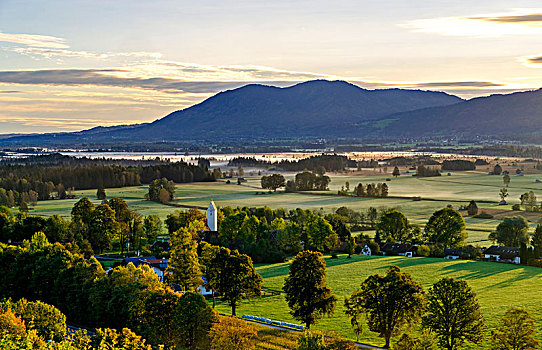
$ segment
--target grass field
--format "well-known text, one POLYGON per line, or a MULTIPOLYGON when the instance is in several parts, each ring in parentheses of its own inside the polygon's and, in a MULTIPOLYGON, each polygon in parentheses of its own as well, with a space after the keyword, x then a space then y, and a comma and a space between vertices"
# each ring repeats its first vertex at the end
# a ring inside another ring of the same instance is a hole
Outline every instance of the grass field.
MULTIPOLYGON (((494 201, 490 203, 477 202, 480 210, 510 209, 511 205, 498 207, 498 192, 503 185, 501 176, 491 176, 484 172, 468 171, 470 172, 455 172, 450 176, 426 178, 416 178, 408 175, 392 178, 390 174, 379 174, 372 176, 357 176, 338 174, 332 174, 329 193, 333 193, 348 181, 352 189, 358 183, 372 183, 385 182, 388 177, 392 180, 387 182, 391 196, 402 196, 407 197, 420 196, 424 199, 436 199, 440 201, 429 200, 413 201, 407 198, 389 198, 383 199, 328 196, 288 193, 281 191, 270 194, 255 194, 263 192, 259 187, 259 177, 248 177, 246 185, 228 184, 224 182, 177 184, 175 203, 206 207, 212 199, 218 206, 245 206, 254 207, 267 205, 272 208, 291 208, 320 209, 330 213, 343 205, 355 210, 365 210, 370 207, 382 208, 393 207, 403 211, 412 222, 423 225, 434 211, 442 208, 449 204, 456 208, 467 203, 460 201, 494 201)), ((163 219, 177 208, 143 200, 148 186, 138 186, 116 189, 106 189, 109 198, 116 197, 124 198, 130 207, 143 215, 157 214, 163 219)), ((534 181, 541 176, 535 175, 526 175, 521 177, 513 176, 509 189, 509 204, 518 203, 520 194, 532 190, 542 198, 542 184, 534 181)), ((500 219, 486 219, 466 218, 469 242, 485 244, 489 233, 498 225, 500 219)), ((79 199, 71 200, 47 201, 39 202, 33 213, 47 216, 56 214, 69 217, 72 206, 79 199)), ((76 191, 77 198, 88 196, 93 202, 98 203, 95 190, 76 191)), ((529 218, 534 226, 538 219, 536 215, 529 218)))
MULTIPOLYGON (((465 279, 476 292, 484 314, 486 324, 489 329, 497 325, 507 308, 514 306, 526 308, 537 322, 537 338, 542 340, 542 293, 539 293, 539 287, 542 283, 542 269, 538 268, 488 262, 463 261, 454 261, 432 258, 376 257, 355 256, 350 259, 340 255, 338 259, 326 258, 329 285, 339 300, 333 317, 322 319, 314 329, 333 330, 346 337, 355 338, 343 310, 344 297, 350 295, 368 275, 377 273, 383 274, 390 265, 396 265, 413 276, 415 280, 423 284, 426 289, 442 277, 465 279)), ((252 299, 244 302, 238 309, 238 316, 243 314, 259 316, 283 321, 298 322, 291 318, 288 307, 283 295, 277 295, 252 299)), ((263 287, 281 291, 290 263, 277 264, 261 266, 256 268, 263 278, 263 287)), ((382 339, 365 327, 361 341, 375 345, 383 345, 382 339)), ((226 305, 218 303, 217 308, 219 312, 229 313, 230 309, 226 305)))

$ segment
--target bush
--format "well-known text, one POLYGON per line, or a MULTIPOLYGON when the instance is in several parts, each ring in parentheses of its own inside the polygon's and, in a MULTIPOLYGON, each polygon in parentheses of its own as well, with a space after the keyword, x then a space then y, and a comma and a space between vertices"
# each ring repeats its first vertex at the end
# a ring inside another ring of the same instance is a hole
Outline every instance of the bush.
POLYGON ((417 251, 417 255, 425 257, 429 257, 431 253, 431 249, 429 246, 425 245, 419 245, 417 251))
POLYGON ((214 324, 209 333, 211 341, 211 350, 245 350, 255 349, 254 339, 257 335, 257 334, 253 327, 248 324, 244 321, 232 316, 227 317, 220 317, 220 321, 214 324))
POLYGON ((542 266, 542 260, 540 259, 531 259, 528 263, 529 266, 537 267, 541 268, 542 266))
POLYGON ((430 256, 432 257, 443 258, 444 256, 444 248, 442 245, 438 244, 435 244, 430 246, 430 256))
POLYGON ((357 255, 361 254, 362 249, 363 249, 361 245, 357 244, 354 249, 354 253, 357 255))
POLYGON ((326 350, 328 349, 325 343, 324 336, 322 332, 317 332, 305 331, 298 341, 298 350, 326 350))
POLYGON ((519 204, 516 204, 512 205, 512 210, 516 211, 520 211, 521 209, 521 208, 519 204))

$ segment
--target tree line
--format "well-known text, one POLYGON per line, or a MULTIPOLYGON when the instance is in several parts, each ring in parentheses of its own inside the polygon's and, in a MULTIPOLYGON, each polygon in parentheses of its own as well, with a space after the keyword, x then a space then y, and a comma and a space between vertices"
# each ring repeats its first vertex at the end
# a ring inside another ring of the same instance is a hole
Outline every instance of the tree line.
POLYGON ((71 220, 66 220, 57 214, 47 218, 31 215, 24 211, 20 211, 14 214, 9 208, 0 206, 0 240, 4 242, 19 242, 30 239, 35 232, 43 232, 51 243, 61 243, 70 246, 88 256, 96 252, 100 253, 112 248, 113 241, 117 241, 122 252, 126 247, 128 242, 132 250, 140 250, 146 245, 152 244, 162 229, 162 223, 158 215, 149 215, 144 217, 129 208, 124 200, 119 198, 113 198, 102 204, 94 205, 86 196, 74 204, 71 213, 71 220))
POLYGON ((25 199, 31 201, 34 197, 38 200, 57 199, 65 199, 70 195, 68 191, 88 189, 125 187, 151 183, 153 180, 165 177, 174 182, 181 183, 200 181, 214 181, 222 175, 218 169, 211 172, 206 168, 181 162, 167 162, 133 165, 126 166, 115 163, 111 164, 102 164, 103 161, 69 157, 65 162, 43 161, 37 162, 32 157, 27 164, 18 164, 5 163, 0 166, 0 190, 0 205, 12 207, 21 204, 25 199))
POLYGON ((357 165, 356 161, 350 159, 346 156, 339 155, 321 154, 298 160, 282 160, 277 162, 273 162, 265 160, 258 160, 252 157, 237 157, 230 160, 227 166, 234 167, 272 167, 286 171, 299 171, 308 170, 317 172, 320 169, 326 169, 323 171, 342 171, 346 168, 351 167, 356 167, 357 165))

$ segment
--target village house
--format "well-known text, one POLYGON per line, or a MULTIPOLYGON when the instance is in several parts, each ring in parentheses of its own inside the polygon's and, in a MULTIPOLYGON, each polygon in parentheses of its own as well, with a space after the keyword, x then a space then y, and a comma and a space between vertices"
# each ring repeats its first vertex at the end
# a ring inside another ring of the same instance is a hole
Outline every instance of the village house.
POLYGON ((418 246, 416 245, 404 243, 379 243, 381 254, 387 256, 400 255, 398 256, 412 257, 416 254, 418 246))
POLYGON ((488 260, 492 260, 500 262, 507 262, 517 264, 521 264, 520 255, 520 247, 509 247, 493 245, 484 251, 484 258, 488 260))
POLYGON ((444 251, 444 258, 453 260, 460 259, 464 254, 463 250, 459 248, 445 248, 444 251))

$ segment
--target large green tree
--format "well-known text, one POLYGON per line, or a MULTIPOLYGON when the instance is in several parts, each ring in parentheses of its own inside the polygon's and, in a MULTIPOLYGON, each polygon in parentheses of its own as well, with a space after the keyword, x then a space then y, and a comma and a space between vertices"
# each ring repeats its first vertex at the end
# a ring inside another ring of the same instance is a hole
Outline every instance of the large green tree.
POLYGON ((203 285, 202 274, 197 253, 197 243, 194 237, 198 231, 204 229, 204 224, 200 222, 193 222, 188 227, 184 227, 173 233, 170 238, 171 253, 166 272, 171 272, 172 274, 169 280, 178 284, 182 287, 184 291, 195 291, 199 286, 203 285))
POLYGON ((289 273, 285 280, 283 288, 286 294, 286 300, 291 310, 291 313, 294 318, 303 322, 308 328, 324 315, 330 315, 333 313, 337 299, 332 293, 331 289, 326 284, 326 265, 320 252, 304 251, 297 254, 290 266, 289 273))
POLYGON ((388 242, 408 242, 412 239, 410 227, 408 220, 405 215, 401 212, 397 210, 389 210, 381 216, 379 221, 376 226, 376 230, 380 236, 381 240, 388 242))
POLYGON ((442 244, 446 247, 457 247, 462 245, 467 237, 465 221, 460 213, 452 208, 444 208, 433 213, 425 227, 425 239, 431 243, 438 243, 442 244))
POLYGON ((334 232, 332 227, 330 223, 322 217, 318 216, 314 216, 309 222, 307 226, 308 247, 311 249, 316 250, 321 252, 334 250, 338 243, 338 235, 334 232))
POLYGON ((236 250, 232 251, 224 247, 220 247, 210 254, 209 258, 205 260, 206 264, 205 273, 208 280, 207 285, 211 289, 221 295, 222 299, 226 301, 232 309, 232 315, 236 315, 236 308, 243 298, 261 295, 261 289, 262 277, 255 271, 251 258, 245 254, 241 254, 236 250))
POLYGON ((419 320, 422 314, 424 303, 424 291, 422 285, 412 279, 410 274, 401 272, 397 266, 391 266, 384 276, 376 274, 370 276, 361 283, 360 289, 354 292, 350 298, 350 303, 351 307, 358 307, 364 311, 367 321, 369 329, 385 339, 385 348, 389 348, 391 337, 399 334, 404 327, 413 324, 419 320))
POLYGON ((504 218, 502 222, 497 226, 496 230, 489 235, 489 239, 493 240, 502 245, 512 247, 518 247, 522 244, 529 244, 530 238, 528 233, 529 225, 527 221, 524 217, 520 216, 504 218))
POLYGON ((453 350, 461 348, 465 342, 470 342, 478 345, 482 342, 484 334, 484 323, 480 307, 475 293, 465 280, 458 280, 451 278, 443 278, 434 284, 428 293, 427 311, 422 320, 422 324, 424 328, 429 329, 437 335, 439 345, 443 348, 449 350, 453 350))
POLYGON ((158 236, 162 231, 162 222, 159 216, 155 214, 152 214, 145 217, 143 221, 143 230, 149 244, 153 244, 158 236))
POLYGON ((275 191, 279 188, 285 186, 285 179, 283 175, 279 174, 274 174, 267 176, 263 176, 261 179, 261 187, 265 189, 270 189, 275 191))
POLYGON ((110 249, 112 238, 118 233, 119 225, 115 218, 115 212, 106 204, 99 204, 92 213, 91 220, 89 227, 89 241, 93 249, 101 253, 106 249, 110 249))
POLYGON ((179 335, 180 341, 179 345, 183 348, 194 350, 199 349, 209 349, 209 338, 208 334, 211 328, 218 320, 218 314, 212 309, 200 293, 186 292, 178 301, 177 306, 175 320, 179 327, 179 335))
POLYGON ((492 349, 497 350, 535 350, 540 348, 540 342, 534 338, 535 334, 535 325, 534 321, 530 315, 526 310, 519 308, 509 308, 501 320, 502 323, 493 330, 491 336, 492 349))

